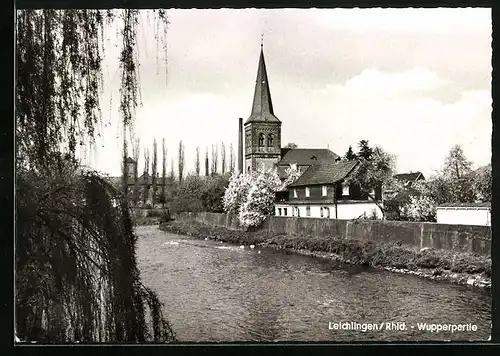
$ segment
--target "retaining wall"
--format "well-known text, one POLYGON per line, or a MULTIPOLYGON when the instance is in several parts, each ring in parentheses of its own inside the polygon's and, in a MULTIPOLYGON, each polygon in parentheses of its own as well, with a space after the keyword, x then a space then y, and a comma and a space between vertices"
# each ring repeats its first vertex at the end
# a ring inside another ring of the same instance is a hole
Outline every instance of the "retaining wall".
MULTIPOLYGON (((322 237, 335 237, 368 240, 387 243, 396 242, 421 248, 431 248, 467 252, 472 252, 483 255, 491 256, 491 228, 486 226, 437 224, 436 223, 368 220, 343 220, 333 219, 285 217, 269 216, 257 230, 266 230, 278 234, 287 234, 322 237)), ((236 216, 226 214, 210 213, 176 213, 176 219, 183 221, 197 221, 208 225, 228 228, 234 230, 242 229, 236 216)))

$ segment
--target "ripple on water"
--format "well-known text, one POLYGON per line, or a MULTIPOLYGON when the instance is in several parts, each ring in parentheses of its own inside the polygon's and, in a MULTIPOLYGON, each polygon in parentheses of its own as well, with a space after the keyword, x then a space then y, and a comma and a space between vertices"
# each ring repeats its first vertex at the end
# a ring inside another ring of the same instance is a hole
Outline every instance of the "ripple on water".
POLYGON ((148 238, 139 238, 137 251, 139 266, 144 283, 156 290, 164 305, 165 313, 181 341, 251 341, 298 340, 309 341, 332 340, 344 341, 357 340, 440 340, 449 339, 486 340, 490 334, 491 316, 491 298, 488 292, 382 271, 349 267, 320 259, 265 250, 259 254, 254 250, 207 241, 193 240, 155 230, 144 230, 148 238), (412 330, 397 332, 332 331, 328 329, 328 321, 335 322, 351 321, 358 322, 372 322, 403 321, 408 324, 420 322, 437 323, 471 323, 479 326, 476 333, 433 334, 412 330), (161 249, 160 245, 171 245, 177 247, 161 249))

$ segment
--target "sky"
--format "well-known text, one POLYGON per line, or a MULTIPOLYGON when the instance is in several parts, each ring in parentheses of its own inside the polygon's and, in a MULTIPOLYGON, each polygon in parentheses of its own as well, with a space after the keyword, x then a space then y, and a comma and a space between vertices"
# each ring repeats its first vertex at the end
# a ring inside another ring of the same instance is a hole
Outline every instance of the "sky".
MULTIPOLYGON (((282 122, 282 144, 293 142, 301 148, 327 148, 342 156, 351 144, 356 152, 358 142, 364 139, 397 156, 397 172, 422 171, 427 177, 440 169, 449 150, 455 144, 460 144, 476 168, 491 161, 491 9, 434 9, 261 9, 167 10, 170 23, 167 34, 167 65, 163 59, 163 51, 155 39, 155 26, 151 16, 143 12, 139 26, 138 43, 142 105, 137 111, 134 133, 140 138, 142 148, 152 149, 153 137, 159 142, 160 154, 162 138, 167 142, 167 172, 173 158, 176 172, 179 141, 184 142, 186 171, 193 171, 196 147, 200 147, 202 160, 207 147, 223 142, 227 148, 232 144, 236 155, 238 138, 238 117, 246 119, 250 116, 262 34, 264 39, 264 52, 275 114, 282 122)), ((117 61, 119 45, 114 27, 106 31, 105 83, 102 104, 104 123, 98 143, 92 153, 85 154, 84 163, 114 177, 120 175, 122 150, 118 124, 119 76, 117 61)), ((143 171, 143 155, 142 151, 138 170, 143 171)))

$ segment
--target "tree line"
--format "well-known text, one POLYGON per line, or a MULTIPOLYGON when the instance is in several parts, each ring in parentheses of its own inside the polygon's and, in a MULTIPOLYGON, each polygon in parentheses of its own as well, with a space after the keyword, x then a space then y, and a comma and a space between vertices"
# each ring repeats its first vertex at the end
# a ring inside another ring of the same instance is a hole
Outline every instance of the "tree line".
POLYGON ((137 138, 133 146, 134 171, 128 175, 132 175, 134 183, 133 188, 129 188, 129 195, 132 205, 147 208, 161 206, 166 206, 175 211, 204 211, 222 212, 222 197, 224 188, 228 185, 229 176, 235 171, 236 159, 232 144, 227 148, 224 142, 211 145, 211 160, 209 156, 209 150, 206 146, 204 164, 202 164, 200 147, 196 147, 196 152, 194 162, 194 170, 186 173, 185 158, 185 146, 181 139, 179 143, 177 153, 177 170, 175 170, 173 156, 171 159, 169 176, 167 173, 168 169, 167 164, 168 160, 166 142, 163 137, 162 141, 161 164, 161 176, 159 176, 157 146, 156 139, 153 139, 151 161, 149 148, 144 147, 144 163, 142 175, 138 171, 139 148, 140 142, 137 138))
POLYGON ((381 209, 385 218, 391 220, 428 221, 436 221, 436 207, 441 204, 448 203, 458 203, 491 202, 492 186, 491 164, 473 171, 471 161, 467 159, 460 145, 454 145, 450 150, 440 170, 426 179, 406 185, 395 177, 396 157, 385 151, 379 146, 372 147, 367 139, 358 142, 356 153, 350 145, 342 160, 360 160, 362 163, 355 174, 348 179, 349 182, 359 185, 362 189, 381 209), (380 186, 384 194, 381 200, 376 200, 368 193, 380 186))

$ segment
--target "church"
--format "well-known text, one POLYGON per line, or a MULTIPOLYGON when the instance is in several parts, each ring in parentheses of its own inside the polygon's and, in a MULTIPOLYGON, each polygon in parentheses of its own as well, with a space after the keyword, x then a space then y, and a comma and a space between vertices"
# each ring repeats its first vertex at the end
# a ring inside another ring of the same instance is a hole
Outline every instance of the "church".
POLYGON ((238 157, 239 172, 246 172, 254 171, 262 167, 266 169, 276 167, 281 180, 286 179, 285 170, 291 166, 296 166, 301 174, 297 180, 283 191, 276 193, 275 210, 275 216, 330 218, 339 219, 354 219, 362 217, 382 217, 382 212, 374 201, 381 202, 381 188, 366 194, 360 187, 347 185, 345 181, 350 175, 355 173, 359 161, 343 161, 340 156, 328 149, 320 148, 283 148, 281 138, 281 127, 282 123, 275 114, 272 102, 262 43, 261 48, 251 114, 243 125, 243 118, 239 118, 238 157))

